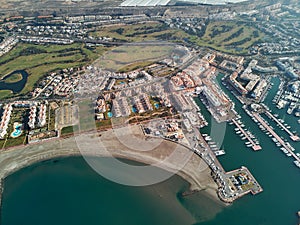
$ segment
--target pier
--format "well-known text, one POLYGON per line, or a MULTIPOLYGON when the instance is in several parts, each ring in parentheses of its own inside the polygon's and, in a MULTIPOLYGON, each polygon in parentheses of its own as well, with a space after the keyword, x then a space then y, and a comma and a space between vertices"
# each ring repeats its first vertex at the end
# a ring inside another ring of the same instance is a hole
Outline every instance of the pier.
POLYGON ((215 155, 211 148, 207 142, 203 137, 199 130, 200 129, 195 128, 193 129, 197 142, 197 146, 199 142, 203 144, 202 150, 204 147, 204 151, 200 152, 201 151, 195 151, 196 153, 197 154, 206 161, 206 162, 214 172, 220 172, 225 173, 225 170, 215 155))
POLYGON ((263 127, 267 129, 268 133, 269 131, 271 135, 286 149, 295 159, 297 161, 300 163, 300 158, 292 151, 291 147, 286 144, 277 134, 263 119, 259 114, 255 113, 253 113, 253 116, 261 123, 263 127))
POLYGON ((226 172, 226 175, 229 177, 235 174, 244 173, 246 173, 248 177, 249 180, 251 180, 253 185, 252 188, 248 188, 250 189, 246 191, 242 193, 241 193, 240 197, 249 193, 251 193, 253 195, 259 194, 259 193, 263 192, 263 189, 254 177, 247 167, 243 166, 239 169, 237 169, 232 171, 226 172))
MULTIPOLYGON (((232 171, 226 172, 217 158, 210 147, 210 146, 205 139, 198 129, 194 128, 194 132, 192 133, 195 138, 192 138, 191 146, 198 146, 193 148, 194 152, 198 155, 204 160, 214 173, 214 177, 219 186, 218 193, 219 198, 223 201, 227 203, 231 203, 235 200, 249 193, 255 195, 263 191, 262 187, 259 184, 251 173, 247 168, 242 166, 241 168, 232 171), (237 179, 245 179, 242 181, 237 181, 237 179), (200 144, 201 148, 198 147, 200 144)), ((244 130, 249 140, 253 141, 249 136, 245 130, 244 130)))
POLYGON ((283 124, 275 117, 268 111, 265 111, 265 113, 268 117, 274 121, 284 130, 289 134, 290 138, 294 141, 299 141, 300 139, 297 135, 293 134, 290 130, 285 127, 284 124, 283 124))
POLYGON ((261 146, 256 144, 248 134, 240 125, 235 119, 232 119, 232 121, 239 130, 243 133, 247 140, 251 143, 252 147, 253 150, 256 151, 263 149, 261 147, 261 146))

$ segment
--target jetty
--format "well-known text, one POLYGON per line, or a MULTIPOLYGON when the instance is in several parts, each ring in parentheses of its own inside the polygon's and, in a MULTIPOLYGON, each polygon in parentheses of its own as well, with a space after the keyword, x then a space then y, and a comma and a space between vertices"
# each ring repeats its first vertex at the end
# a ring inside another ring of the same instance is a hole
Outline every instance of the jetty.
MULTIPOLYGON (((211 169, 214 174, 214 178, 218 185, 219 186, 218 193, 219 198, 224 202, 231 203, 235 200, 249 193, 255 195, 263 191, 262 187, 259 184, 251 173, 246 167, 242 166, 241 168, 231 171, 225 171, 221 164, 215 155, 204 137, 210 137, 206 134, 201 134, 199 129, 194 128, 193 136, 195 134, 195 139, 192 138, 191 146, 202 146, 193 148, 194 152, 202 158, 211 169)), ((251 137, 247 137, 252 141, 251 137)), ((246 131, 243 132, 247 133, 246 131)))
POLYGON ((300 141, 300 140, 299 136, 298 136, 294 134, 281 122, 268 111, 265 111, 265 114, 271 119, 277 123, 283 130, 287 132, 290 137, 293 141, 300 141))
POLYGON ((264 120, 258 113, 253 113, 253 115, 261 124, 279 143, 295 158, 295 160, 299 162, 300 164, 300 159, 293 151, 293 150, 290 145, 286 145, 288 144, 282 140, 282 138, 278 136, 278 135, 264 120))
POLYGON ((235 125, 243 134, 246 138, 251 144, 252 145, 252 149, 255 151, 261 150, 263 148, 260 145, 256 144, 248 134, 235 119, 232 119, 232 121, 235 125))
POLYGON ((252 187, 250 188, 246 188, 241 192, 239 197, 240 197, 249 193, 251 193, 253 195, 259 194, 259 193, 263 192, 263 189, 252 174, 247 167, 243 166, 241 168, 231 171, 230 171, 225 174, 229 176, 227 177, 232 177, 233 175, 238 174, 245 173, 247 176, 247 180, 248 178, 249 182, 250 180, 252 185, 248 185, 252 187))
MULTIPOLYGON (((219 172, 225 173, 225 170, 222 165, 219 161, 216 156, 212 150, 210 146, 197 128, 194 128, 193 130, 197 141, 196 140, 197 146, 199 142, 200 143, 204 146, 201 148, 206 150, 202 151, 196 150, 197 148, 194 149, 195 153, 205 160, 207 164, 212 170, 212 171, 216 172, 220 171, 219 172)), ((198 149, 202 149, 200 148, 198 147, 198 149)))

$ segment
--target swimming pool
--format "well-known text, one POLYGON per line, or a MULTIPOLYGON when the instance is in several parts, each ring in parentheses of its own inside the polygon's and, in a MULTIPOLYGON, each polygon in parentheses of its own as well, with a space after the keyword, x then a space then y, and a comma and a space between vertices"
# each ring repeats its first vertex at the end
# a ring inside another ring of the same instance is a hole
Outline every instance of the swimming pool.
POLYGON ((21 130, 22 124, 16 123, 18 124, 14 124, 14 130, 11 134, 11 137, 15 138, 19 137, 22 133, 22 128, 21 130))
POLYGON ((132 107, 132 112, 135 113, 137 112, 137 109, 134 107, 132 107))
POLYGON ((113 117, 113 116, 112 112, 108 112, 107 114, 109 118, 113 117))

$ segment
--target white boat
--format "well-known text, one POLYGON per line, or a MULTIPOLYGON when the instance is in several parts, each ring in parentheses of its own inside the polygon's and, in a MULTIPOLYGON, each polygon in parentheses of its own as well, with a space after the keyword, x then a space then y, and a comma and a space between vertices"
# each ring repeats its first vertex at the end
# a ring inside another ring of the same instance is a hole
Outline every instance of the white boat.
POLYGON ((220 156, 226 154, 224 150, 218 150, 220 151, 216 151, 213 153, 217 156, 220 156))
POLYGON ((289 153, 288 150, 284 149, 282 150, 285 154, 289 153))
POLYGON ((296 160, 295 162, 294 160, 294 164, 299 168, 300 168, 300 162, 296 160))
POLYGON ((204 140, 208 141, 212 140, 211 137, 208 136, 204 138, 206 139, 204 140))

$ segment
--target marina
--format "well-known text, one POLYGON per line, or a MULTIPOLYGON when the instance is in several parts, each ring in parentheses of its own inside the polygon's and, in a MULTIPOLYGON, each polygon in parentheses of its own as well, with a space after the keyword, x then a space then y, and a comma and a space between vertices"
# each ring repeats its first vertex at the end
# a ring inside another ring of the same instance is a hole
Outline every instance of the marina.
POLYGON ((232 121, 234 123, 237 128, 235 128, 237 134, 242 133, 244 137, 242 137, 246 139, 249 140, 245 143, 247 147, 253 147, 251 148, 255 151, 258 151, 262 149, 260 145, 251 138, 255 137, 248 131, 247 131, 243 128, 242 127, 234 118, 232 121))
MULTIPOLYGON (((226 154, 225 150, 219 148, 217 144, 218 143, 215 143, 209 135, 204 133, 203 135, 202 133, 202 135, 207 142, 208 147, 209 147, 216 157, 217 156, 221 156, 226 154)), ((203 143, 201 146, 202 148, 203 143)))
POLYGON ((0 182, 0 225, 31 224, 54 225, 76 224, 145 225, 183 224, 206 225, 300 225, 300 178, 300 32, 300 0, 267 0, 254 2, 241 0, 174 0, 125 0, 121 2, 62 0, 70 4, 43 3, 27 4, 27 0, 9 1, 4 4, 0 20, 0 51, 2 74, 0 80, 0 120, 1 177, 0 182), (27 106, 16 106, 15 101, 23 100, 36 102, 27 106), (123 169, 113 163, 124 164, 123 169))
MULTIPOLYGON (((282 119, 278 119, 284 116, 281 112, 280 115, 276 114, 273 115, 269 108, 264 104, 257 105, 258 109, 257 113, 254 116, 252 111, 248 110, 248 107, 242 103, 244 106, 242 107, 244 110, 258 126, 258 128, 266 134, 275 144, 279 148, 281 148, 281 151, 288 157, 294 157, 294 164, 299 168, 300 163, 299 161, 300 157, 300 153, 294 153, 295 149, 291 144, 287 142, 287 140, 282 137, 275 132, 273 127, 258 114, 260 113, 265 114, 268 118, 276 123, 277 127, 279 127, 282 131, 287 133, 292 140, 296 142, 299 141, 299 138, 295 131, 290 130, 291 127, 282 119)), ((280 87, 278 91, 271 97, 273 100, 273 104, 279 101, 284 92, 284 81, 278 79, 278 84, 280 87), (272 97, 275 95, 275 98, 272 97)), ((246 142, 246 147, 251 147, 252 143, 246 142)), ((236 133, 240 130, 235 127, 234 132, 236 133)), ((236 97, 238 98, 235 93, 231 93, 236 97)), ((300 131, 296 128, 297 132, 300 131)), ((232 125, 232 122, 228 123, 232 125)), ((273 107, 269 106, 270 107, 273 109, 273 107)))
POLYGON ((278 125, 279 126, 285 131, 289 134, 290 138, 294 141, 299 141, 300 139, 297 135, 293 134, 288 128, 290 126, 286 126, 274 116, 268 111, 265 111, 265 114, 271 119, 277 123, 278 125))
POLYGON ((298 161, 300 164, 300 158, 292 151, 294 150, 290 144, 286 142, 279 136, 278 135, 264 120, 258 113, 253 113, 253 117, 268 131, 281 146, 283 146, 283 147, 290 155, 294 157, 295 161, 298 161))

